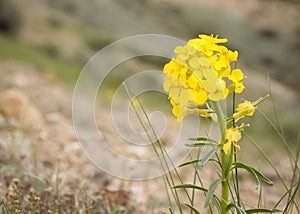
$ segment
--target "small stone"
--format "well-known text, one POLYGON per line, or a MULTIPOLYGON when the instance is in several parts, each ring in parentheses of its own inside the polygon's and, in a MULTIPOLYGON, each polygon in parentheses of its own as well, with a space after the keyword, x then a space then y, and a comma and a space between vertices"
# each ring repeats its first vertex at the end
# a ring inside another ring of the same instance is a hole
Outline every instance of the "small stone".
POLYGON ((32 103, 27 95, 23 92, 18 89, 13 88, 15 89, 9 89, 5 91, 0 94, 0 113, 4 115, 8 120, 12 122, 27 128, 40 129, 44 122, 43 116, 39 109, 32 103))

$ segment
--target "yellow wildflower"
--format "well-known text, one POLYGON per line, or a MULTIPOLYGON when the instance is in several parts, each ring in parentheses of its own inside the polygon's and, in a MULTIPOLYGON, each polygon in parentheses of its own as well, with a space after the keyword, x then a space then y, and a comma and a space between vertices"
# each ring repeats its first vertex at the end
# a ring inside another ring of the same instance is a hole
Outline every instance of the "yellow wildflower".
POLYGON ((235 92, 237 93, 241 93, 245 87, 242 82, 246 77, 242 72, 240 69, 234 69, 229 76, 228 79, 232 81, 234 83, 232 84, 235 92))
POLYGON ((236 109, 236 113, 233 114, 233 118, 236 120, 237 120, 244 117, 245 116, 251 116, 253 115, 255 111, 255 107, 253 106, 252 102, 246 100, 242 103, 240 103, 236 109))
POLYGON ((237 148, 240 149, 240 146, 237 144, 235 143, 237 142, 241 139, 241 135, 240 128, 238 127, 234 128, 231 128, 226 130, 227 141, 228 142, 223 145, 223 149, 226 155, 228 151, 231 146, 232 145, 233 145, 237 148))
POLYGON ((245 78, 242 72, 238 69, 231 71, 231 62, 236 61, 238 56, 238 52, 229 50, 228 48, 218 44, 227 42, 227 38, 220 38, 201 34, 198 38, 189 40, 185 46, 179 46, 175 48, 176 58, 172 59, 169 63, 164 66, 164 71, 167 75, 164 85, 164 90, 169 93, 170 102, 173 106, 173 113, 179 120, 183 119, 185 115, 191 113, 191 111, 186 111, 192 106, 200 106, 206 103, 208 100, 217 101, 226 99, 231 89, 241 94, 245 86, 241 83, 245 78), (226 85, 226 81, 222 78, 227 78, 233 82, 228 88, 226 85))

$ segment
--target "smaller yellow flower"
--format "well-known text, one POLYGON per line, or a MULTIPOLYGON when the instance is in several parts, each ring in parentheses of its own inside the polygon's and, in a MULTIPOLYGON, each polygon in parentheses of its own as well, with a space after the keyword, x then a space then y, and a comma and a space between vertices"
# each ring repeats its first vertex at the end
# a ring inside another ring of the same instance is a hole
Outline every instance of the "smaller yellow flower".
POLYGON ((228 142, 223 145, 223 149, 226 155, 228 151, 232 144, 233 145, 237 148, 240 149, 240 146, 237 144, 235 143, 241 139, 241 135, 240 128, 238 127, 235 128, 231 128, 226 130, 227 141, 228 142))
POLYGON ((240 132, 238 127, 234 128, 231 128, 226 131, 227 137, 228 140, 232 142, 236 142, 240 140, 241 138, 241 132, 240 132))
POLYGON ((234 62, 232 61, 237 61, 238 55, 238 51, 234 51, 234 52, 230 50, 229 49, 227 56, 229 60, 229 61, 234 62))
POLYGON ((241 103, 240 103, 236 109, 237 112, 233 115, 233 117, 236 121, 237 120, 244 117, 245 116, 251 116, 253 115, 255 111, 255 107, 253 106, 252 102, 246 100, 245 102, 241 103))
POLYGON ((242 72, 240 69, 233 69, 231 75, 227 78, 229 79, 233 82, 235 82, 233 83, 239 82, 245 79, 246 77, 242 72))
POLYGON ((237 93, 241 93, 245 87, 242 82, 246 77, 240 69, 234 69, 229 76, 228 79, 232 81, 233 82, 232 86, 235 92, 237 93))

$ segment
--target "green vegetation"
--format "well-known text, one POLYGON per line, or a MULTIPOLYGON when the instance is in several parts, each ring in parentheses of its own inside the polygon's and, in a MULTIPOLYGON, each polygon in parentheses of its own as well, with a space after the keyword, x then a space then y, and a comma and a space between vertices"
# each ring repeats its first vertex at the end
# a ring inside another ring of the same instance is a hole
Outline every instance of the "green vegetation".
POLYGON ((51 28, 56 29, 61 29, 63 26, 63 22, 59 19, 58 18, 53 16, 54 17, 50 16, 52 17, 47 18, 47 22, 51 28))
POLYGON ((97 33, 93 32, 95 33, 90 33, 86 35, 85 42, 88 47, 92 50, 94 51, 98 51, 100 50, 111 43, 114 42, 113 38, 111 36, 103 34, 104 33, 97 33))
POLYGON ((40 50, 36 49, 24 44, 21 42, 15 39, 8 38, 0 34, 0 56, 2 59, 18 61, 27 64, 35 66, 40 70, 46 72, 54 72, 57 76, 73 83, 75 82, 79 74, 82 67, 78 64, 61 60, 56 60, 52 58, 46 53, 40 50))

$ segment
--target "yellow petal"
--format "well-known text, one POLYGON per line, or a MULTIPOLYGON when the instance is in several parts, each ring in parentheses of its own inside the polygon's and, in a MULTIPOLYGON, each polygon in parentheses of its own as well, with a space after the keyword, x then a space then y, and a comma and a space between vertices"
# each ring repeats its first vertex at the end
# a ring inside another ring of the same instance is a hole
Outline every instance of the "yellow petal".
POLYGON ((243 84, 244 83, 239 82, 237 83, 235 83, 235 87, 234 91, 237 93, 242 93, 245 87, 243 84))
POLYGON ((208 98, 213 101, 217 101, 222 100, 226 98, 226 93, 223 91, 220 91, 216 92, 208 94, 208 98))
POLYGON ((179 97, 179 102, 180 106, 187 106, 189 99, 190 101, 191 93, 186 89, 182 89, 184 90, 181 90, 179 97))
POLYGON ((215 62, 214 66, 216 70, 220 70, 228 67, 229 66, 229 62, 226 56, 221 55, 221 57, 215 62))
POLYGON ((197 81, 193 80, 195 79, 190 77, 187 81, 187 84, 190 88, 195 89, 196 89, 198 85, 197 81))
POLYGON ((174 105, 172 111, 172 113, 175 115, 173 116, 180 117, 180 111, 177 105, 174 105))
POLYGON ((218 81, 214 80, 213 81, 209 80, 203 80, 202 83, 205 89, 208 93, 215 93, 217 91, 218 87, 216 83, 218 81))
POLYGON ((240 146, 239 145, 234 143, 233 145, 239 150, 240 150, 240 146))
POLYGON ((218 75, 216 71, 212 68, 208 68, 210 69, 203 69, 201 70, 202 72, 203 77, 207 80, 209 80, 214 81, 218 79, 218 75))
POLYGON ((174 51, 176 54, 185 53, 186 52, 186 48, 183 46, 177 46, 174 50, 174 51))
POLYGON ((193 71, 195 68, 196 70, 200 68, 200 66, 199 59, 197 57, 193 57, 193 58, 189 60, 189 65, 193 71))
POLYGON ((231 145, 231 142, 227 142, 229 143, 225 143, 223 146, 223 149, 224 151, 226 155, 231 145))
POLYGON ((254 114, 255 108, 252 104, 251 102, 246 100, 242 103, 240 103, 236 109, 237 113, 234 114, 234 118, 237 119, 235 118, 240 118, 246 116, 252 116, 254 114))
POLYGON ((228 59, 230 62, 237 61, 238 55, 238 51, 231 52, 233 51, 229 50, 227 54, 228 59))
POLYGON ((245 77, 243 73, 240 69, 236 69, 232 70, 231 76, 230 74, 228 78, 228 79, 232 80, 230 81, 237 83, 235 82, 239 82, 243 80, 244 78, 245 80, 245 77))
POLYGON ((171 86, 170 81, 166 80, 163 84, 163 87, 166 92, 168 92, 171 86))
POLYGON ((237 129, 239 128, 231 128, 227 130, 226 133, 227 139, 231 142, 238 142, 241 138, 241 132, 237 129))
POLYGON ((190 90, 191 95, 192 93, 193 101, 194 101, 196 105, 202 105, 206 102, 208 98, 207 94, 205 90, 193 91, 195 90, 190 90))
POLYGON ((169 97, 170 97, 175 100, 179 97, 179 95, 180 89, 178 88, 170 88, 169 93, 169 97))
POLYGON ((185 85, 187 81, 186 76, 187 75, 181 75, 183 74, 179 75, 179 78, 178 78, 180 82, 184 85, 185 85))

